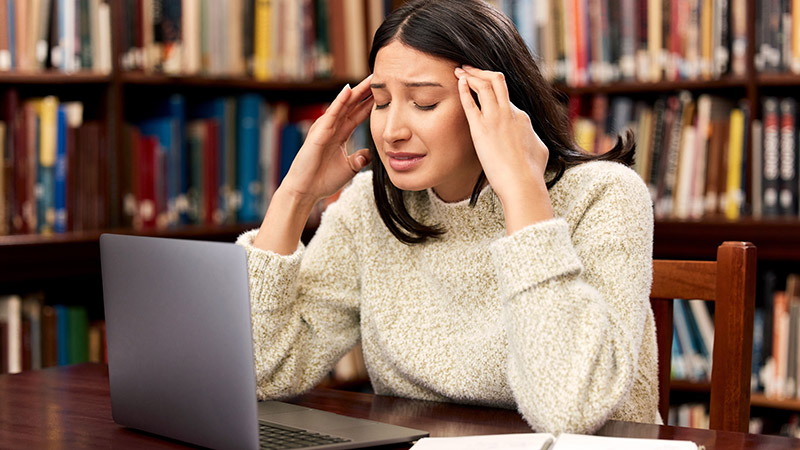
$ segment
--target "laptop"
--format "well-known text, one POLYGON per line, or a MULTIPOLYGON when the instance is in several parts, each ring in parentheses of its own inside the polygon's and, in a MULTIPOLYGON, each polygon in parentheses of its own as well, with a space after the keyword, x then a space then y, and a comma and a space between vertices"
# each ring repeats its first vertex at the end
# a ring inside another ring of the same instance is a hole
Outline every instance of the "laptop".
POLYGON ((408 442, 429 435, 424 431, 350 417, 276 401, 257 402, 252 338, 246 249, 235 244, 186 240, 103 234, 100 243, 112 415, 115 422, 121 425, 197 445, 217 449, 295 448, 281 441, 280 435, 293 435, 309 449, 345 449, 408 442), (262 435, 271 439, 272 446, 262 444, 262 435))

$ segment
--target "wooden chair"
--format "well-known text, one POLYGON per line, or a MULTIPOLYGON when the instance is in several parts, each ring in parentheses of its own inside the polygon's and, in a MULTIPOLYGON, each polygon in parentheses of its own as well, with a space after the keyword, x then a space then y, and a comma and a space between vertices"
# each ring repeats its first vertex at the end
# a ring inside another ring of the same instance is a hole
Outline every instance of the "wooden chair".
POLYGON ((718 247, 716 261, 696 261, 654 260, 651 302, 655 318, 659 357, 659 391, 660 397, 659 412, 666 423, 669 406, 671 352, 673 332, 673 299, 699 299, 715 302, 713 355, 710 394, 710 428, 716 430, 747 432, 749 423, 751 366, 753 338, 753 323, 756 277, 756 246, 747 242, 725 242, 718 247))

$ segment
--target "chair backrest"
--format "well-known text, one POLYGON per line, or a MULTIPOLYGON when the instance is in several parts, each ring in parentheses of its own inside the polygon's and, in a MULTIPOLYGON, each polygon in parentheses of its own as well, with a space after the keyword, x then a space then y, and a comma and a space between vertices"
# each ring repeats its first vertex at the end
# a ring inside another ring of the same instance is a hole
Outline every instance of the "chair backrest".
POLYGON ((673 299, 698 299, 715 302, 714 325, 714 336, 710 390, 710 428, 716 430, 748 432, 750 404, 750 389, 756 274, 756 247, 748 242, 725 242, 718 247, 716 261, 698 261, 654 260, 651 302, 655 317, 659 357, 659 410, 662 417, 666 422, 669 404, 671 353, 673 332, 673 299))

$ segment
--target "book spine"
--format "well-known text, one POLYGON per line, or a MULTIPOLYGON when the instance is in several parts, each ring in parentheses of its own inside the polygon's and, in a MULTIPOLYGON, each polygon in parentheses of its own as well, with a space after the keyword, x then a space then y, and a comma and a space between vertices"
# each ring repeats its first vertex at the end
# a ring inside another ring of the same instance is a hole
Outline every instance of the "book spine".
POLYGON ((65 104, 58 107, 57 116, 56 151, 54 190, 54 209, 55 213, 54 224, 54 231, 57 233, 63 233, 67 231, 68 218, 67 215, 68 177, 67 154, 67 113, 65 104))
POLYGON ((796 100, 787 97, 781 100, 779 106, 780 110, 779 161, 779 173, 780 183, 779 200, 781 215, 795 216, 798 212, 797 203, 798 190, 797 163, 796 122, 795 116, 796 112, 796 100))
POLYGON ((237 125, 237 148, 238 168, 237 172, 238 188, 242 196, 242 203, 239 212, 239 220, 243 222, 252 222, 260 220, 262 213, 259 207, 261 203, 262 187, 258 172, 258 151, 260 147, 259 138, 259 125, 261 121, 259 110, 259 106, 262 101, 260 97, 254 94, 246 94, 238 98, 237 125))
POLYGON ((778 101, 775 97, 765 97, 762 104, 763 132, 764 137, 762 166, 763 170, 762 179, 762 195, 763 215, 767 217, 779 215, 780 207, 778 199, 780 186, 780 139, 778 101))

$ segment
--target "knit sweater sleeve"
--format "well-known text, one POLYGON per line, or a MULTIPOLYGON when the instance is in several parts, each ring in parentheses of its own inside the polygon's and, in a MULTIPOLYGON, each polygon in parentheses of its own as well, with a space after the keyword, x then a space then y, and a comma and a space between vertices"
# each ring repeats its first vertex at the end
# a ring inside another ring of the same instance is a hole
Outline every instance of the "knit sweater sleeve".
POLYGON ((592 432, 606 422, 614 411, 627 400, 636 375, 645 321, 649 311, 649 293, 652 276, 652 209, 647 189, 633 172, 621 166, 602 177, 586 177, 589 181, 562 180, 568 190, 577 192, 565 214, 569 216, 533 224, 493 243, 492 254, 503 301, 503 318, 509 341, 508 379, 520 412, 535 430, 553 432, 592 432))
POLYGON ((338 203, 328 208, 314 237, 307 248, 300 244, 294 254, 286 256, 259 249, 252 245, 257 229, 241 235, 237 243, 246 247, 248 255, 252 325, 258 397, 264 399, 288 397, 311 388, 327 374, 342 355, 359 340, 359 280, 356 255, 351 234, 342 218, 348 207, 340 203, 353 198, 344 193, 338 203))

